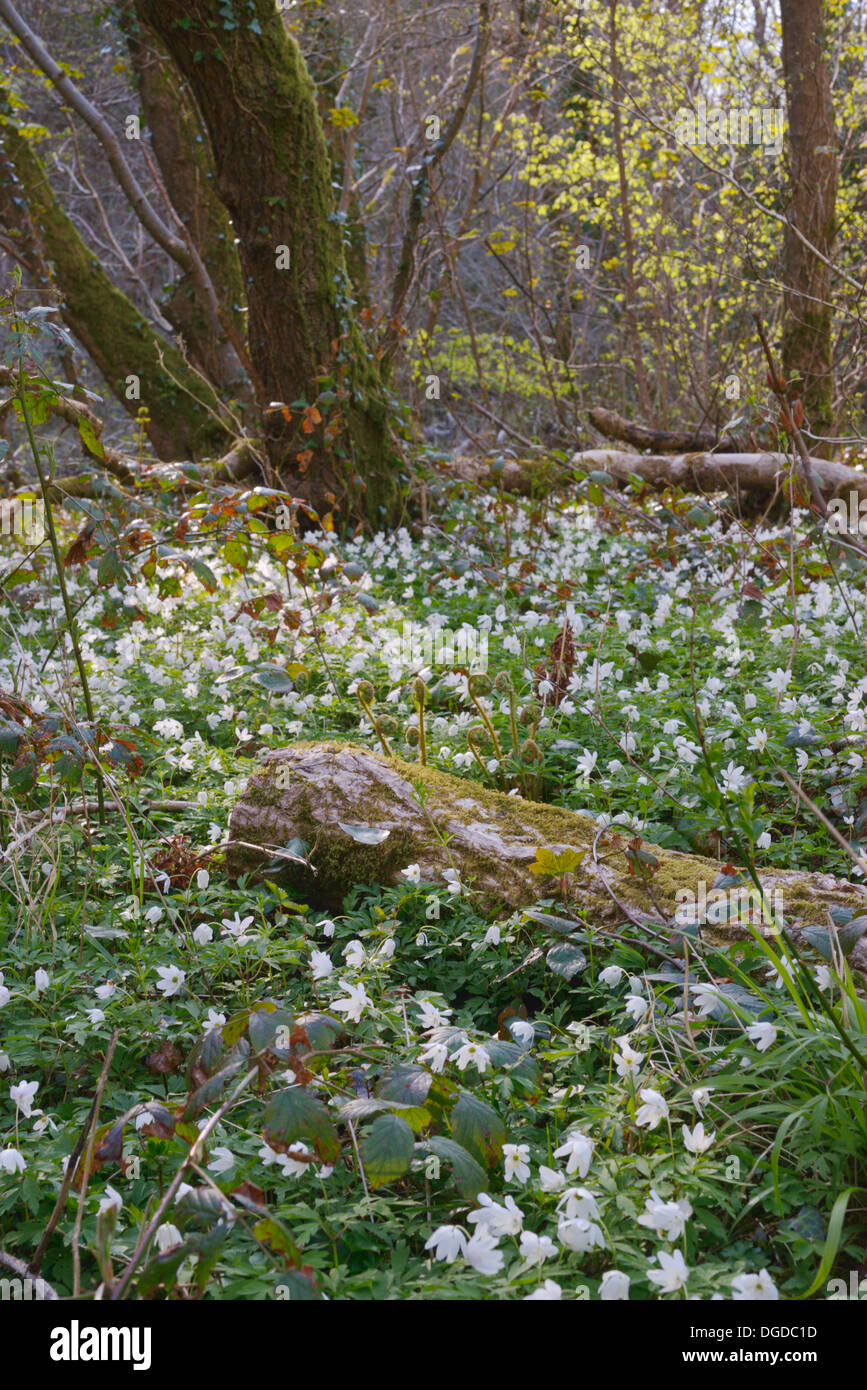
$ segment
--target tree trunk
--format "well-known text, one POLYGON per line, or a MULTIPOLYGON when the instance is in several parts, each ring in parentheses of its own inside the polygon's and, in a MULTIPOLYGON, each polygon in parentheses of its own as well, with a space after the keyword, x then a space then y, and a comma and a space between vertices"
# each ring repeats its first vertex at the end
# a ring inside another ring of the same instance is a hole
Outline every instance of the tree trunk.
POLYGON ((253 392, 244 374, 235 344, 242 345, 246 329, 242 274, 231 223, 214 187, 215 178, 208 141, 192 96, 148 24, 143 5, 137 0, 136 11, 120 9, 119 16, 134 70, 143 117, 163 182, 176 214, 187 228, 209 272, 228 330, 218 342, 210 327, 193 276, 186 272, 176 283, 163 311, 184 337, 191 361, 201 368, 219 391, 249 401, 253 392))
POLYGON ((23 137, 8 115, 0 128, 0 222, 28 261, 39 287, 57 288, 63 321, 92 358, 122 406, 135 419, 143 406, 147 411, 146 433, 157 455, 164 459, 200 458, 223 454, 231 437, 212 412, 219 411, 219 400, 174 345, 160 339, 137 307, 111 283, 94 252, 85 243, 55 195, 42 162, 36 156, 31 142, 23 137))
POLYGON ((396 461, 390 444, 388 415, 377 364, 365 347, 356 324, 340 223, 335 217, 330 158, 317 108, 315 91, 299 49, 270 0, 149 0, 146 15, 193 90, 210 137, 217 176, 217 190, 230 215, 238 238, 249 309, 248 350, 272 408, 265 413, 266 444, 272 465, 293 491, 321 512, 338 507, 343 515, 365 515, 378 525, 396 518, 400 489, 396 461))
MULTIPOLYGON (((348 744, 301 744, 273 752, 251 778, 231 816, 225 867, 230 877, 274 869, 309 901, 337 911, 354 884, 394 884, 407 881, 400 871, 415 863, 422 879, 446 893, 445 870, 454 869, 484 911, 510 912, 561 891, 561 876, 534 872, 538 849, 577 851, 581 857, 565 884, 571 900, 594 926, 623 920, 626 915, 659 926, 693 895, 697 904, 711 892, 722 865, 715 860, 641 844, 656 857, 650 893, 630 862, 627 843, 613 828, 601 837, 594 820, 568 810, 489 790, 475 782, 348 744), (306 861, 294 860, 288 847, 297 836, 307 847, 306 861), (414 790, 420 781, 425 789, 423 805, 414 790), (388 833, 373 844, 370 830, 388 833)), ((782 912, 785 926, 797 943, 803 925, 827 924, 827 910, 834 905, 863 909, 863 896, 855 886, 830 874, 793 872, 770 868, 758 876, 769 903, 782 912)), ((743 922, 704 928, 722 939, 750 934, 743 922)), ((861 941, 849 959, 862 970, 867 962, 867 941, 861 941)))
MULTIPOLYGON (((838 161, 829 69, 824 48, 824 6, 821 0, 786 0, 781 5, 783 62, 788 113, 790 154, 790 192, 784 240, 785 317, 782 346, 783 371, 792 397, 801 396, 812 435, 833 435, 832 274, 830 265, 835 237, 835 211, 838 181, 838 161)), ((818 450, 827 454, 830 445, 818 450)))

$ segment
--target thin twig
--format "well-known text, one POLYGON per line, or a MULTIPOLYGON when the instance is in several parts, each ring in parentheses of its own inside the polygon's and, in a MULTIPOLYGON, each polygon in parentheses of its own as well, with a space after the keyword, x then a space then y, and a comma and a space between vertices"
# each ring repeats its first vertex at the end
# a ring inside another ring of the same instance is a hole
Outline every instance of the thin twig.
MULTIPOLYGON (((99 1109, 119 1031, 116 1027, 112 1034, 98 1082, 90 1116, 90 1134, 72 1240, 73 1270, 73 1297, 78 1298, 80 1294, 80 1237, 85 1201, 90 1174, 92 1170, 93 1150, 98 1124, 99 1109)), ((70 1159, 64 1181, 73 1165, 70 1159)), ((52 1221, 56 1214, 52 1213, 52 1221)), ((56 1213, 59 1218, 59 1209, 56 1213)))
POLYGON ((151 1220, 141 1232, 132 1255, 123 1273, 114 1286, 111 1296, 113 1302, 121 1298, 133 1275, 146 1248, 160 1224, 166 1210, 173 1200, 188 1167, 196 1161, 203 1149, 205 1141, 245 1088, 259 1073, 258 1065, 248 1072, 198 1134, 161 1200, 151 1220))

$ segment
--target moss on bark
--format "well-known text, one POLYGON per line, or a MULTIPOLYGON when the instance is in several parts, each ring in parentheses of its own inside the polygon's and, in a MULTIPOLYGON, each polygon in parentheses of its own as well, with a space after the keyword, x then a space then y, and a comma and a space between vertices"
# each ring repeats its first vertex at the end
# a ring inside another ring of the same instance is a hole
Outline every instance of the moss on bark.
MULTIPOLYGON (((485 911, 510 911, 532 903, 557 887, 557 880, 532 873, 538 848, 584 850, 584 857, 572 878, 571 899, 593 927, 623 920, 627 908, 636 918, 659 924, 657 906, 672 917, 684 889, 700 898, 702 882, 709 893, 721 867, 717 861, 647 845, 660 861, 654 870, 651 893, 632 871, 623 839, 613 832, 600 838, 594 821, 564 808, 513 797, 438 770, 336 741, 297 744, 275 752, 250 779, 230 819, 229 874, 259 873, 270 859, 270 847, 284 845, 297 835, 307 844, 315 873, 296 865, 287 866, 284 877, 310 900, 337 911, 353 885, 399 883, 401 870, 415 862, 425 882, 442 883, 445 869, 455 868, 485 911), (379 845, 361 844, 340 826, 360 823, 389 830, 379 845)), ((857 911, 864 903, 856 888, 825 874, 807 874, 771 869, 761 872, 762 886, 770 901, 776 890, 786 926, 798 941, 802 925, 825 922, 830 905, 848 905, 857 911)), ((744 925, 712 929, 712 939, 730 940, 749 933, 744 925)), ((863 970, 867 951, 861 951, 857 962, 863 970)))
MULTIPOLYGON (((120 19, 132 62, 145 125, 172 205, 198 250, 220 302, 222 317, 235 342, 243 342, 246 330, 242 271, 235 244, 235 235, 225 208, 216 193, 215 176, 209 142, 191 93, 147 22, 145 4, 138 0, 134 10, 121 10, 120 19)), ((174 286, 165 310, 171 322, 183 333, 191 358, 220 390, 250 396, 236 356, 229 346, 227 333, 216 342, 192 276, 184 273, 174 286)))
POLYGON ((341 227, 334 206, 331 163, 312 82, 297 43, 286 31, 272 0, 150 0, 146 14, 194 92, 210 136, 220 196, 230 214, 237 235, 249 309, 248 340, 250 356, 268 397, 288 408, 266 414, 266 439, 271 462, 294 490, 321 511, 339 507, 345 515, 365 515, 379 525, 395 519, 400 497, 397 463, 390 443, 389 415, 376 363, 359 334, 341 227), (299 399, 318 407, 322 420, 306 419, 312 429, 305 433, 299 399), (322 401, 323 378, 330 378, 322 401))
POLYGON ((9 116, 0 116, 0 222, 31 262, 41 287, 57 289, 63 320, 95 362, 115 396, 133 418, 145 406, 148 413, 147 436, 161 459, 198 458, 222 454, 230 438, 211 412, 219 407, 213 391, 195 374, 174 345, 159 339, 143 314, 109 279, 95 253, 89 248, 62 207, 52 187, 44 165, 9 116), (140 397, 128 393, 132 376, 139 380, 140 397))

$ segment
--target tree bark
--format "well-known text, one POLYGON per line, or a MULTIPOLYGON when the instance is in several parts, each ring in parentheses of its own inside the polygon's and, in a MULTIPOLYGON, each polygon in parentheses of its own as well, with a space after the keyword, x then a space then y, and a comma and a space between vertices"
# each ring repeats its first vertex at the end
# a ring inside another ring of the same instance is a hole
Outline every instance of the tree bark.
POLYGON ((137 0, 134 7, 121 8, 117 14, 127 42, 145 125, 166 191, 177 216, 185 226, 206 267, 220 303, 226 333, 215 337, 195 279, 187 270, 176 283, 163 311, 183 336, 191 359, 222 392, 248 402, 253 393, 241 366, 245 330, 243 279, 231 223, 214 187, 215 177, 208 139, 189 89, 179 76, 163 46, 148 25, 144 4, 137 0))
POLYGON ((344 516, 365 516, 380 526, 396 518, 401 492, 389 433, 389 418, 377 364, 365 346, 356 324, 340 223, 336 218, 329 157, 312 84, 299 49, 270 0, 150 0, 145 13, 194 93, 210 137, 217 177, 217 190, 233 221, 245 278, 249 314, 248 347, 257 374, 274 408, 265 413, 265 435, 270 461, 281 478, 320 512, 339 508, 344 516))
POLYGON ((26 255, 41 289, 56 289, 60 297, 59 310, 64 321, 102 373, 109 388, 130 416, 136 419, 142 406, 147 408, 146 434, 159 458, 199 458, 223 454, 231 438, 217 417, 220 405, 213 391, 190 367, 175 346, 159 338, 136 306, 110 282, 95 253, 88 247, 56 197, 42 162, 7 114, 0 126, 0 224, 26 255), (138 378, 140 396, 130 395, 130 377, 138 378))
MULTIPOLYGON (((783 371, 789 386, 790 398, 801 397, 812 435, 834 435, 833 395, 832 274, 830 266, 806 246, 794 228, 822 255, 831 260, 835 238, 835 216, 838 181, 838 159, 829 67, 825 55, 824 6, 821 0, 786 0, 781 6, 783 64, 788 114, 790 157, 790 189, 783 249, 785 287, 782 350, 783 371)), ((818 446, 818 452, 829 452, 831 446, 818 446)))
MULTIPOLYGON (((445 870, 454 869, 485 912, 511 912, 560 890, 560 877, 534 873, 538 849, 574 850, 583 856, 569 877, 567 889, 576 908, 587 909, 592 925, 622 921, 627 914, 647 923, 663 924, 685 900, 677 894, 688 889, 700 901, 702 882, 707 895, 722 867, 718 861, 641 844, 657 857, 649 894, 630 861, 627 842, 613 830, 601 835, 594 821, 571 811, 489 790, 477 783, 397 758, 388 758, 348 743, 300 744, 270 753, 263 767, 253 774, 230 818, 226 868, 231 879, 273 867, 309 901, 337 911, 355 884, 394 884, 406 881, 400 871, 416 863, 422 881, 445 889, 445 870), (298 862, 286 848, 297 837, 307 847, 306 860, 298 862), (365 843, 359 836, 370 829, 388 833, 378 844, 365 843), (420 781, 425 791, 421 805, 414 788, 420 781)), ((855 886, 830 874, 793 872, 771 868, 758 875, 765 894, 782 912, 787 930, 798 943, 803 925, 826 924, 830 906, 864 907, 864 897, 855 886)), ((708 927, 718 937, 749 935, 744 924, 708 927)), ((859 942, 850 960, 862 970, 867 964, 867 942, 859 942)))
POLYGON ((212 332, 219 341, 223 336, 219 304, 213 285, 194 244, 185 234, 178 236, 156 211, 123 153, 119 139, 106 117, 72 81, 67 71, 48 52, 37 35, 18 12, 12 0, 0 0, 0 16, 16 36, 32 61, 54 85, 67 107, 74 112, 90 127, 100 144, 119 186, 142 225, 161 248, 196 281, 202 302, 210 319, 212 332))

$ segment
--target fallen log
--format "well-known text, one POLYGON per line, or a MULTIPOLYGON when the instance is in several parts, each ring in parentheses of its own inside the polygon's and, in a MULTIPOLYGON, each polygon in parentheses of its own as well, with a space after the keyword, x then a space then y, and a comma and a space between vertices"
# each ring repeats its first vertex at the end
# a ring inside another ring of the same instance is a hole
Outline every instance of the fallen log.
MULTIPOLYGON (((708 494, 726 491, 736 495, 750 493, 771 496, 785 485, 784 474, 791 464, 785 455, 779 453, 721 454, 698 452, 673 455, 647 455, 604 449, 580 451, 572 456, 573 467, 589 471, 606 471, 619 483, 625 483, 634 475, 656 488, 679 487, 686 491, 708 494)), ((812 468, 823 495, 829 498, 855 492, 859 498, 867 496, 867 472, 831 460, 811 458, 812 468)))
POLYGON ((718 447, 723 450, 735 451, 731 443, 720 443, 717 433, 711 430, 701 431, 671 431, 655 430, 630 422, 615 412, 599 406, 589 410, 589 420, 596 430, 607 437, 622 440, 642 450, 649 449, 659 453, 706 451, 712 451, 718 447))
MULTIPOLYGON (((559 879, 533 872, 539 848, 576 851, 583 856, 570 879, 570 901, 596 926, 614 925, 628 917, 659 926, 672 916, 687 889, 698 901, 711 890, 721 866, 716 860, 642 844, 658 859, 651 882, 652 896, 634 872, 627 841, 613 831, 602 834, 593 820, 563 808, 528 801, 434 769, 349 744, 308 742, 271 752, 250 779, 230 818, 225 864, 229 877, 268 875, 303 892, 306 901, 336 912, 353 886, 407 882, 400 871, 417 864, 421 881, 445 887, 445 870, 454 870, 486 913, 512 912, 558 890, 559 879), (414 791, 419 783, 425 791, 422 802, 414 791), (297 842, 307 847, 301 859, 297 842)), ((804 926, 828 924, 828 910, 837 905, 863 910, 864 896, 855 886, 830 874, 793 872, 770 868, 759 873, 763 892, 782 912, 789 935, 798 944, 804 926)), ((867 971, 867 939, 860 940, 849 960, 867 971)), ((713 927, 714 939, 748 935, 745 926, 713 927)))
POLYGON ((543 497, 556 488, 566 486, 571 480, 571 469, 560 460, 541 455, 533 457, 491 459, 483 456, 460 455, 443 464, 443 471, 452 478, 475 484, 487 484, 511 494, 530 497, 543 497))

